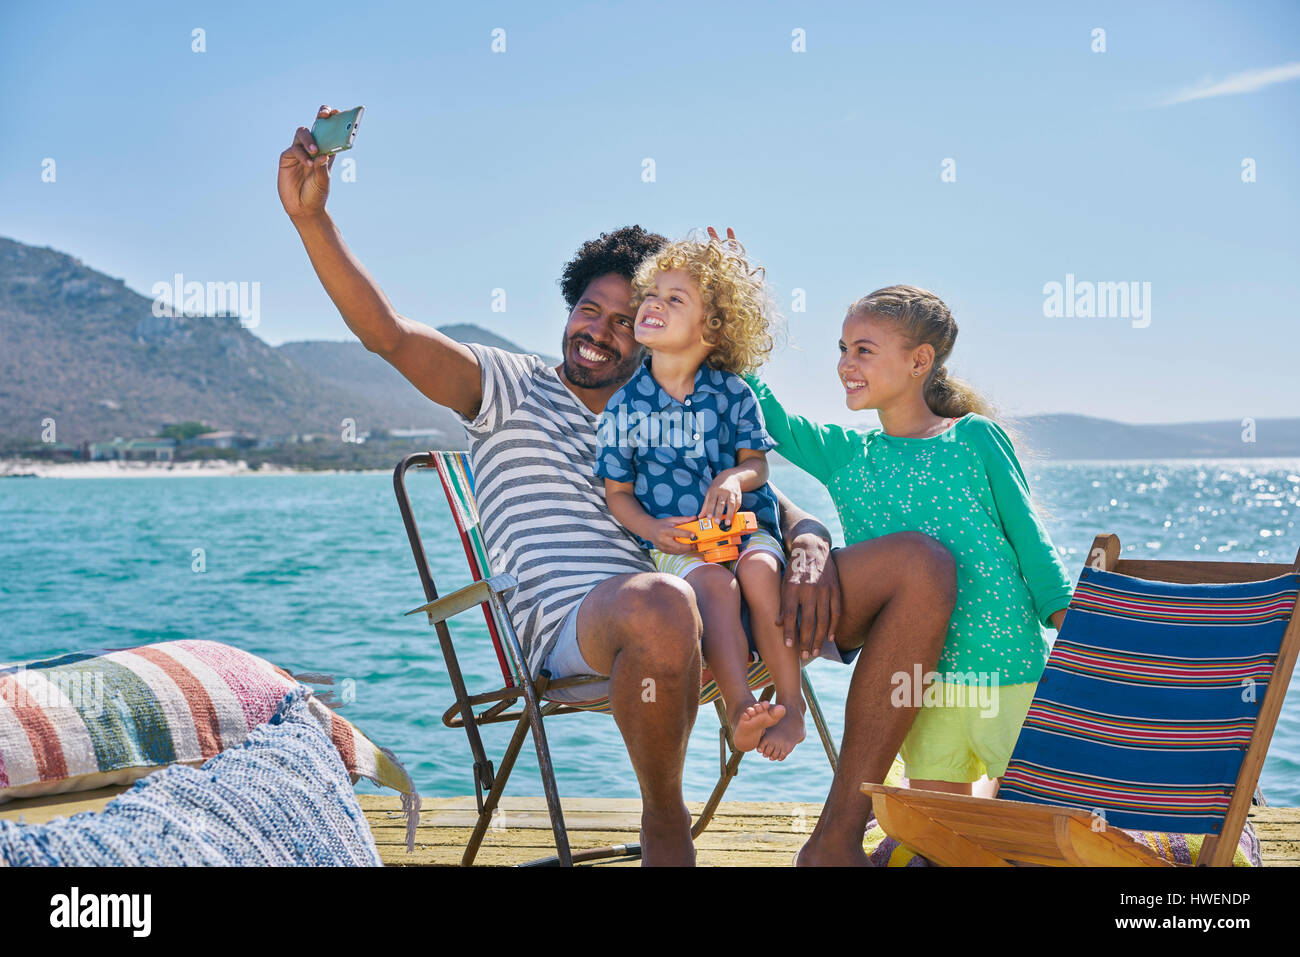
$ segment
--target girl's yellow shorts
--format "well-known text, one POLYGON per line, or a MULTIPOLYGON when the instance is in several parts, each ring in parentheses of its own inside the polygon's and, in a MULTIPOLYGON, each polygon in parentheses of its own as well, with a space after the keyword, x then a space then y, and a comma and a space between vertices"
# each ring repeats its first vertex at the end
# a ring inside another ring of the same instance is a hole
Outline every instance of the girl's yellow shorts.
POLYGON ((993 779, 1003 776, 1038 683, 1027 683, 978 687, 937 682, 926 691, 925 700, 938 702, 921 708, 900 749, 908 780, 933 780, 960 783, 974 782, 984 774, 993 779))

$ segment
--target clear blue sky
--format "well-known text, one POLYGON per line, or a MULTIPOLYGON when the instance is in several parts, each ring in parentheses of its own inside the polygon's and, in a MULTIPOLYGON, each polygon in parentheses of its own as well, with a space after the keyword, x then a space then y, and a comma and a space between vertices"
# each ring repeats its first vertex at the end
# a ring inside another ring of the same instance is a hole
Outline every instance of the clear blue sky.
POLYGON ((189 280, 261 282, 261 336, 270 342, 348 337, 275 197, 276 157, 321 103, 368 108, 354 151, 358 182, 335 184, 330 207, 348 242, 403 314, 431 323, 476 322, 533 349, 556 353, 564 315, 555 280, 574 247, 599 231, 635 221, 673 236, 704 224, 734 225, 788 307, 792 288, 806 289, 807 312, 789 314, 793 345, 775 357, 764 373, 790 404, 820 419, 848 419, 832 369, 843 307, 871 289, 898 281, 927 286, 946 298, 962 328, 952 366, 1014 414, 1067 411, 1141 422, 1300 415, 1300 183, 1300 8, 1295 4, 1104 3, 1060 12, 1035 4, 588 3, 399 3, 4 3, 0 8, 0 74, 8 122, 0 157, 0 235, 68 252, 144 293, 179 271, 189 280), (1125 319, 1044 318, 1043 286, 1070 273, 1080 280, 1151 282, 1151 325, 1141 330, 1125 319), (40 182, 44 158, 56 159, 57 183, 40 182), (207 53, 190 52, 193 28, 205 29, 207 53), (492 289, 506 289, 507 312, 491 312, 492 289), (506 30, 506 53, 491 53, 492 29, 506 30), (806 30, 807 53, 791 52, 793 29, 806 30), (1256 160, 1256 183, 1240 180, 1245 157, 1256 160), (956 183, 940 181, 944 159, 956 160, 956 183), (645 157, 656 160, 656 182, 641 182, 645 157), (1104 54, 1091 51, 1095 27, 1106 30, 1104 54))

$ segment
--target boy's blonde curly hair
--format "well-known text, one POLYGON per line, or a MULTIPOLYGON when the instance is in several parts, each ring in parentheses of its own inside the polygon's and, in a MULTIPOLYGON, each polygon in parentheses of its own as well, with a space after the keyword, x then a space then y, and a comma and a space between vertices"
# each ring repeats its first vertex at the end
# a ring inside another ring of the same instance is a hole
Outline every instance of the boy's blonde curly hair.
POLYGON ((764 269, 748 264, 743 246, 736 240, 688 238, 668 244, 659 252, 642 261, 633 280, 633 309, 639 308, 660 271, 685 270, 699 288, 704 307, 704 340, 715 348, 705 361, 714 368, 739 375, 757 371, 774 347, 772 332, 778 318, 764 283, 764 269))

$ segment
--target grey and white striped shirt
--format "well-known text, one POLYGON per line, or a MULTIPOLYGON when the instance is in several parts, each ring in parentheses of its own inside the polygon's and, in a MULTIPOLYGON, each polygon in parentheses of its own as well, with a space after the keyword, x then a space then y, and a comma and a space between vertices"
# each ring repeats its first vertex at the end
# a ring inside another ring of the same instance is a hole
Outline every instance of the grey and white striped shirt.
POLYGON ((493 573, 510 572, 520 585, 507 596, 507 605, 534 677, 538 674, 566 616, 594 585, 614 575, 655 570, 647 554, 639 548, 635 538, 613 518, 606 504, 603 480, 594 475, 598 415, 589 411, 538 356, 514 354, 494 347, 469 344, 481 367, 482 403, 477 418, 464 420, 470 440, 470 456, 481 523, 493 573))

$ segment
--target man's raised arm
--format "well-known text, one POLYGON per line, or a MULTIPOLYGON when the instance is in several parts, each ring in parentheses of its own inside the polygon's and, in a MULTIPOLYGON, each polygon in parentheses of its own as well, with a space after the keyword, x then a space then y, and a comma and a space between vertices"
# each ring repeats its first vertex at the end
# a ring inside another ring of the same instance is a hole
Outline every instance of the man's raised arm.
MULTIPOLYGON (((329 192, 329 170, 334 157, 318 156, 309 130, 302 126, 296 131, 292 146, 281 154, 277 186, 282 204, 300 236, 320 280, 349 328, 368 350, 382 356, 431 400, 471 418, 477 415, 482 400, 481 375, 477 360, 466 346, 424 324, 400 316, 376 282, 346 246, 340 232, 324 208, 329 192)), ((339 111, 323 106, 318 115, 324 117, 339 111)))

